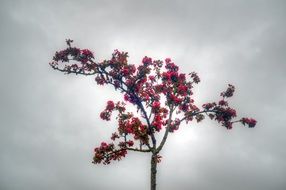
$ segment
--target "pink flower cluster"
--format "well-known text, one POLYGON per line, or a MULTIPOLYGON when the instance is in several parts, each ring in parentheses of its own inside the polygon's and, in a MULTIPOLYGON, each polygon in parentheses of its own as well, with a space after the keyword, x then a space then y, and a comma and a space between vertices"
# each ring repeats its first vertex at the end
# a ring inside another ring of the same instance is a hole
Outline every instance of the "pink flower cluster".
POLYGON ((233 85, 229 84, 227 90, 226 91, 221 93, 222 98, 223 97, 226 98, 232 97, 235 90, 235 87, 233 85))
POLYGON ((255 126, 257 122, 255 119, 251 118, 242 118, 241 121, 244 126, 245 124, 249 126, 251 128, 255 127, 255 126))
POLYGON ((118 113, 121 113, 125 111, 125 104, 121 102, 117 102, 116 106, 113 101, 109 100, 111 101, 108 101, 106 107, 100 114, 100 118, 104 120, 109 121, 113 111, 116 110, 120 112, 118 113))
POLYGON ((107 121, 110 120, 113 112, 117 112, 118 127, 116 132, 112 134, 111 139, 114 143, 108 144, 104 142, 95 149, 94 163, 100 163, 109 164, 111 160, 119 160, 127 154, 127 150, 134 147, 140 143, 140 148, 144 146, 150 149, 150 145, 154 144, 154 133, 161 132, 165 127, 167 132, 175 132, 183 121, 188 122, 195 120, 198 122, 204 121, 206 115, 211 119, 216 121, 227 129, 231 129, 234 123, 239 122, 253 128, 256 124, 256 120, 249 118, 243 118, 236 121, 234 120, 237 116, 236 110, 230 107, 226 99, 233 96, 235 89, 233 85, 229 84, 227 90, 221 93, 222 101, 206 103, 202 105, 202 109, 195 105, 193 97, 193 87, 201 81, 197 73, 192 72, 187 75, 181 72, 179 68, 170 58, 166 58, 164 61, 158 60, 145 56, 139 65, 128 64, 128 53, 115 50, 110 59, 99 62, 94 61, 94 55, 89 49, 81 49, 71 46, 72 40, 66 40, 68 47, 61 51, 56 52, 52 62, 50 64, 52 68, 68 74, 72 73, 86 75, 92 75, 98 85, 109 85, 113 86, 115 90, 121 92, 125 102, 119 102, 108 101, 106 107, 100 114, 100 118, 107 121), (126 111, 126 102, 136 106, 138 113, 142 117, 126 111), (169 118, 172 114, 175 119, 169 118))
POLYGON ((122 157, 125 157, 127 153, 127 151, 128 150, 124 149, 115 150, 115 147, 113 143, 107 144, 106 142, 102 142, 100 146, 94 149, 95 154, 94 152, 93 162, 94 164, 98 164, 103 162, 103 164, 110 164, 111 160, 118 160, 118 161, 122 159, 122 157))

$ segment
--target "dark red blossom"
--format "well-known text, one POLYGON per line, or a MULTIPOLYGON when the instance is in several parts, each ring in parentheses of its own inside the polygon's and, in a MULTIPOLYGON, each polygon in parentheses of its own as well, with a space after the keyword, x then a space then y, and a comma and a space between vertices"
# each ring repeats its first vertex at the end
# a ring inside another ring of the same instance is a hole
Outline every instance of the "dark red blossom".
POLYGON ((169 101, 167 101, 171 104, 179 105, 182 101, 184 99, 177 97, 179 96, 173 95, 175 94, 171 94, 168 96, 167 97, 169 101))
POLYGON ((202 114, 197 114, 195 117, 195 119, 198 121, 196 122, 200 122, 206 117, 202 114))
POLYGON ((160 108, 160 102, 158 101, 154 101, 152 104, 152 110, 153 112, 157 112, 160 108))
POLYGON ((155 76, 151 75, 150 74, 149 78, 153 83, 155 80, 155 76))
POLYGON ((223 124, 227 129, 231 130, 229 129, 232 129, 232 122, 226 122, 223 124))
POLYGON ((189 105, 187 104, 181 104, 180 106, 179 104, 179 109, 184 112, 188 111, 189 109, 189 105))
POLYGON ((191 78, 192 78, 194 83, 199 83, 200 81, 200 79, 198 75, 196 74, 198 73, 193 72, 191 73, 190 74, 191 78))
POLYGON ((158 114, 154 116, 154 119, 151 125, 153 126, 155 130, 159 132, 162 128, 163 122, 161 115, 158 114))
POLYGON ((125 113, 126 108, 125 107, 125 103, 123 102, 117 102, 115 106, 115 108, 121 115, 124 111, 125 113))
POLYGON ((180 73, 179 76, 179 80, 182 82, 186 81, 186 75, 184 73, 180 73))
POLYGON ((177 93, 182 96, 186 96, 188 91, 188 87, 186 85, 180 84, 178 87, 177 93))
POLYGON ((133 104, 135 104, 137 100, 137 99, 133 94, 127 93, 124 95, 124 100, 133 104))
POLYGON ((126 52, 120 52, 120 51, 116 49, 117 50, 113 50, 115 51, 113 52, 111 60, 109 60, 109 64, 111 64, 113 68, 119 67, 123 65, 126 65, 127 63, 128 53, 126 52))
POLYGON ((156 162, 159 163, 161 162, 162 158, 162 156, 157 154, 155 157, 156 162))
POLYGON ((116 133, 112 133, 111 140, 115 141, 118 137, 119 138, 121 137, 115 132, 116 133))
POLYGON ((152 62, 152 58, 146 56, 142 59, 142 63, 145 65, 143 66, 147 66, 151 64, 152 62))
POLYGON ((219 103, 220 106, 228 106, 228 105, 227 101, 224 100, 220 100, 219 103))
POLYGON ((207 110, 214 108, 216 105, 216 103, 214 102, 212 103, 207 103, 202 105, 202 107, 206 109, 207 110))
POLYGON ((251 118, 242 118, 241 121, 243 125, 247 124, 250 128, 256 127, 255 126, 257 122, 255 119, 251 118))
POLYGON ((81 54, 86 57, 89 58, 93 58, 94 57, 93 53, 89 50, 87 49, 83 49, 82 51, 81 49, 81 54))
POLYGON ((166 58, 165 61, 165 63, 170 63, 171 61, 171 59, 170 58, 166 58))
POLYGON ((100 118, 104 120, 109 121, 111 116, 111 113, 105 110, 100 113, 100 118))
POLYGON ((202 107, 206 109, 207 110, 208 110, 215 107, 216 105, 216 103, 214 102, 212 103, 207 103, 202 105, 202 107))
POLYGON ((227 90, 221 93, 221 96, 227 98, 232 97, 234 93, 235 89, 235 87, 233 85, 229 84, 228 84, 228 86, 227 90))
POLYGON ((111 111, 115 108, 114 102, 112 101, 108 101, 107 103, 106 110, 111 111))
POLYGON ((102 164, 110 164, 110 161, 113 160, 121 160, 122 157, 125 157, 127 153, 126 149, 123 148, 123 149, 116 150, 114 144, 107 144, 106 142, 102 142, 100 146, 94 149, 95 154, 94 155, 93 159, 93 163, 98 164, 102 162, 104 163, 102 164))
POLYGON ((233 118, 236 117, 236 110, 233 109, 228 107, 227 108, 217 107, 215 108, 215 112, 216 118, 214 118, 220 122, 225 122, 229 121, 233 118))
POLYGON ((66 50, 63 50, 55 53, 55 56, 53 58, 54 61, 58 61, 67 62, 69 61, 68 54, 69 56, 69 52, 67 48, 66 50))
POLYGON ((97 76, 95 79, 95 82, 96 80, 97 84, 102 85, 104 85, 106 82, 105 78, 101 76, 97 76))
POLYGON ((179 119, 177 118, 173 121, 171 121, 171 123, 169 127, 169 132, 173 132, 179 129, 180 123, 181 123, 179 119))
POLYGON ((134 144, 135 143, 131 140, 130 140, 126 142, 129 147, 132 147, 134 144))
POLYGON ((179 68, 178 67, 177 65, 170 61, 169 61, 167 62, 166 63, 165 68, 170 71, 177 72, 179 68))
POLYGON ((125 65, 124 67, 123 65, 122 71, 121 71, 123 76, 128 76, 133 74, 134 72, 135 74, 136 69, 134 65, 125 65))

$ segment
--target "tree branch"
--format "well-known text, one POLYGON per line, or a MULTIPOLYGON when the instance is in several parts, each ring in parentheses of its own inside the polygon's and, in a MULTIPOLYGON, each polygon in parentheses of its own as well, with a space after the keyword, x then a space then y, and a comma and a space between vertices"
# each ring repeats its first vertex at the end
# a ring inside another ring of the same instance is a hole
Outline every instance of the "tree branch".
POLYGON ((136 95, 136 99, 137 97, 139 101, 138 104, 137 104, 143 113, 148 126, 148 130, 150 134, 152 140, 153 146, 153 148, 156 148, 156 140, 153 132, 152 131, 151 124, 146 112, 144 107, 142 103, 140 98, 136 95))
POLYGON ((63 72, 67 74, 68 74, 72 73, 78 75, 76 74, 84 75, 88 76, 96 74, 96 72, 95 71, 91 73, 86 73, 82 71, 84 70, 80 71, 75 71, 63 69, 58 68, 60 67, 52 66, 53 69, 56 70, 63 72))
MULTIPOLYGON (((203 111, 195 112, 188 116, 188 117, 192 117, 199 114, 203 113, 207 113, 206 114, 210 112, 214 113, 218 113, 218 111, 212 110, 205 110, 203 111)), ((185 117, 183 117, 180 121, 180 122, 184 121, 187 117, 186 115, 185 117)))
POLYGON ((151 152, 151 149, 145 149, 131 148, 125 148, 128 150, 140 152, 151 152))
POLYGON ((155 153, 159 153, 163 147, 166 141, 168 136, 171 123, 171 120, 172 116, 174 109, 173 111, 173 107, 171 104, 170 108, 169 117, 166 129, 162 140, 159 146, 155 151, 155 153))
POLYGON ((137 148, 133 148, 126 147, 119 149, 118 149, 108 153, 104 155, 105 160, 106 159, 110 159, 111 156, 117 153, 122 151, 127 150, 138 152, 145 152, 143 153, 151 152, 151 149, 141 149, 141 150, 137 148))

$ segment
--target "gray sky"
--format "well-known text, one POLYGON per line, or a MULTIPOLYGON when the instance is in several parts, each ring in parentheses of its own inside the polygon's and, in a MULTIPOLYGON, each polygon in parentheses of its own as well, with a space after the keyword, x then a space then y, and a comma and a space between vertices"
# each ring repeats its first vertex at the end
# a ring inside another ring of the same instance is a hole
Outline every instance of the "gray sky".
POLYGON ((93 49, 97 60, 108 59, 115 48, 129 52, 131 63, 137 64, 146 55, 159 59, 170 57, 186 72, 197 71, 202 81, 195 89, 195 99, 199 105, 208 101, 218 100, 220 93, 229 82, 236 86, 237 91, 231 102, 232 106, 236 107, 240 116, 251 116, 258 120, 257 128, 249 129, 238 125, 230 132, 210 121, 206 121, 202 124, 182 125, 179 131, 171 135, 162 153, 163 159, 158 168, 158 189, 171 190, 175 189, 214 190, 228 189, 235 190, 286 190, 286 162, 285 140, 286 74, 286 29, 285 25, 286 11, 286 1, 240 0, 208 1, 56 1, 10 1, 0 0, 0 54, 1 58, 0 81, 1 92, 0 105, 0 190, 29 190, 33 189, 50 190, 91 190, 132 189, 145 190, 149 188, 150 155, 131 153, 123 160, 107 166, 91 164, 93 150, 101 141, 108 140, 112 131, 116 130, 116 122, 104 122, 98 118, 107 100, 121 97, 109 88, 104 88, 96 86, 93 78, 68 75, 53 71, 48 65, 54 52, 65 47, 64 39, 72 38, 79 47, 93 49))

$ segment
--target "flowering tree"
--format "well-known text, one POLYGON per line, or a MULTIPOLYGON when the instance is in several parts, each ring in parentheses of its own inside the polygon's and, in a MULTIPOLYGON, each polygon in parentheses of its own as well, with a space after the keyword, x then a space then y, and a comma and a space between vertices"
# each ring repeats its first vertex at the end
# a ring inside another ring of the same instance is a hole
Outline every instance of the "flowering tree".
POLYGON ((113 112, 116 112, 118 125, 117 131, 111 134, 111 143, 102 142, 99 146, 94 149, 93 164, 108 164, 112 161, 121 160, 129 151, 133 151, 147 153, 151 153, 151 190, 156 190, 156 181, 157 165, 161 159, 160 152, 164 146, 169 134, 175 132, 183 122, 187 123, 192 121, 201 122, 206 116, 215 121, 219 124, 227 129, 232 129, 234 123, 241 123, 245 126, 252 128, 256 125, 256 121, 251 118, 244 118, 233 120, 237 117, 236 110, 228 106, 228 98, 232 97, 235 90, 234 86, 229 84, 227 89, 220 94, 221 100, 217 102, 206 103, 200 108, 194 104, 193 94, 192 90, 194 85, 200 82, 198 75, 194 72, 187 74, 179 72, 179 67, 168 57, 165 61, 157 60, 144 56, 141 64, 137 66, 127 63, 128 53, 115 50, 110 59, 99 62, 94 61, 94 55, 89 49, 81 49, 71 46, 72 40, 67 39, 66 42, 68 47, 62 51, 56 52, 50 65, 54 69, 69 74, 94 75, 97 85, 110 85, 123 94, 124 100, 119 102, 108 101, 106 107, 100 114, 101 119, 109 121, 113 112), (126 110, 126 103, 133 105, 138 109, 139 116, 126 110), (158 139, 158 133, 163 132, 163 138, 158 139))

